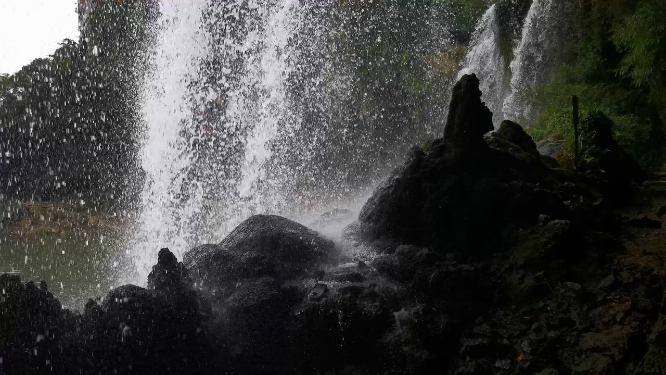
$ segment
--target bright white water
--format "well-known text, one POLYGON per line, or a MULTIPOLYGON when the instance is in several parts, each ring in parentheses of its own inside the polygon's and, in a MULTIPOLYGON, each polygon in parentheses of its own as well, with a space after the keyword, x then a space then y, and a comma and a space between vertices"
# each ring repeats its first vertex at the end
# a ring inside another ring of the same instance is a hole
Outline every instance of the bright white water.
POLYGON ((536 117, 537 109, 530 98, 529 90, 545 83, 551 78, 554 68, 561 63, 562 52, 568 33, 568 25, 570 6, 570 2, 557 0, 534 0, 524 22, 521 39, 514 53, 515 58, 511 63, 511 85, 512 93, 506 99, 503 106, 503 111, 506 118, 521 122, 532 123, 536 117))
POLYGON ((483 99, 493 114, 493 120, 496 127, 505 119, 515 120, 524 126, 529 126, 536 118, 538 109, 530 90, 549 81, 557 66, 561 64, 562 51, 568 34, 568 22, 569 2, 554 0, 534 0, 524 21, 520 38, 517 42, 513 58, 507 70, 506 61, 500 50, 500 30, 497 3, 490 6, 477 25, 475 32, 467 52, 464 65, 458 75, 458 79, 464 74, 475 73, 480 80, 483 99))
POLYGON ((255 125, 247 124, 251 129, 246 142, 241 181, 238 188, 241 198, 252 198, 256 190, 256 185, 266 177, 265 164, 272 154, 267 144, 278 135, 279 126, 299 126, 289 122, 286 95, 285 79, 292 70, 287 61, 290 52, 287 43, 297 25, 294 18, 297 2, 293 0, 286 0, 275 9, 263 9, 270 15, 261 17, 268 20, 266 27, 262 33, 253 33, 245 44, 254 45, 263 42, 264 46, 258 54, 252 55, 248 62, 250 73, 242 82, 242 88, 249 86, 254 82, 260 82, 262 86, 257 99, 250 103, 241 99, 233 101, 227 113, 241 121, 243 117, 252 109, 257 109, 257 121, 255 125))
POLYGON ((147 127, 141 156, 142 168, 146 173, 142 199, 141 214, 137 222, 138 227, 129 245, 129 254, 139 275, 126 276, 139 278, 131 281, 145 280, 156 257, 156 249, 168 246, 179 252, 187 248, 190 242, 192 222, 201 208, 201 193, 188 190, 185 184, 193 155, 190 142, 181 134, 192 126, 192 104, 184 100, 190 93, 192 85, 197 85, 196 77, 191 74, 197 70, 197 64, 207 53, 206 35, 200 29, 202 12, 207 6, 207 1, 200 0, 187 4, 178 0, 164 0, 160 6, 161 17, 152 60, 151 73, 147 77, 142 99, 143 117, 147 127))
POLYGON ((153 75, 149 80, 143 105, 148 131, 143 150, 143 168, 148 174, 144 189, 140 227, 129 249, 130 255, 138 272, 136 282, 142 283, 156 260, 157 248, 168 247, 179 257, 187 250, 203 242, 217 242, 243 220, 255 213, 280 213, 280 195, 270 194, 280 190, 279 183, 268 175, 273 143, 278 134, 298 129, 300 121, 287 98, 286 81, 293 69, 290 42, 300 25, 298 1, 230 3, 217 4, 247 30, 228 30, 214 52, 208 49, 212 44, 203 14, 211 8, 204 2, 185 3, 174 0, 163 2, 158 42, 155 47, 153 75), (219 51, 226 59, 217 69, 221 80, 212 84, 204 81, 212 74, 202 64, 213 61, 219 51), (215 112, 206 107, 207 102, 223 108, 222 114, 215 112), (242 147, 239 158, 229 150, 235 144, 242 147), (236 162, 240 167, 235 175, 231 167, 236 162), (217 153, 227 155, 220 158, 210 157, 217 153))
POLYGON ((503 119, 502 110, 504 100, 510 90, 508 86, 509 77, 504 58, 500 51, 500 33, 497 14, 497 5, 493 4, 485 13, 477 26, 469 49, 466 55, 464 66, 458 74, 458 80, 465 74, 475 73, 480 81, 480 88, 482 92, 482 98, 493 114, 493 120, 497 128, 503 119))
POLYGON ((250 32, 243 46, 247 50, 255 50, 245 62, 247 72, 231 95, 232 99, 227 110, 228 118, 242 125, 240 127, 248 130, 242 164, 241 176, 237 189, 241 204, 238 208, 241 217, 247 217, 252 212, 261 208, 265 211, 277 211, 279 203, 271 200, 260 202, 260 189, 263 184, 276 184, 267 177, 266 165, 272 154, 270 142, 277 136, 280 129, 294 129, 299 127, 299 119, 292 116, 291 106, 286 99, 286 79, 293 69, 288 60, 291 55, 289 40, 293 36, 299 25, 297 17, 298 0, 287 0, 274 6, 259 8, 259 18, 265 21, 263 28, 250 32), (253 97, 247 94, 249 89, 257 89, 257 95, 253 97))

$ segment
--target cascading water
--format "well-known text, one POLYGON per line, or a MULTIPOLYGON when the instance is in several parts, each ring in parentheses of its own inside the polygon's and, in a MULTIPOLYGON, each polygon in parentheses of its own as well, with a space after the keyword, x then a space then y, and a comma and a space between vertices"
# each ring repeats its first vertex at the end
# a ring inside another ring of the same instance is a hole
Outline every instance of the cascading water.
POLYGON ((141 226, 129 248, 140 280, 144 280, 155 259, 155 248, 168 246, 178 255, 200 242, 221 238, 242 220, 255 213, 274 213, 278 211, 277 203, 271 205, 268 197, 261 195, 261 186, 272 182, 266 180, 266 164, 271 156, 270 144, 280 129, 299 125, 286 101, 285 82, 292 68, 289 64, 289 41, 299 24, 295 12, 298 1, 290 1, 261 4, 255 2, 216 4, 225 8, 237 23, 247 26, 246 33, 229 33, 220 45, 227 60, 217 68, 221 74, 219 83, 206 81, 211 75, 203 64, 212 60, 205 18, 211 7, 202 1, 192 4, 162 3, 161 20, 153 70, 143 103, 145 120, 148 125, 147 139, 143 148, 143 167, 148 176, 143 194, 141 226), (219 152, 228 156, 216 160, 210 156, 219 152), (228 170, 236 163, 240 167, 235 175, 228 170), (226 173, 226 182, 219 179, 226 173))
POLYGON ((511 63, 511 93, 504 102, 503 111, 506 118, 522 122, 528 124, 533 122, 537 114, 537 110, 527 91, 539 85, 545 84, 552 76, 554 69, 561 64, 563 55, 562 50, 569 34, 570 2, 555 0, 534 0, 527 15, 523 26, 521 39, 514 53, 515 58, 511 63))
MULTIPOLYGON (((397 86, 402 96, 393 95, 394 83, 380 76, 365 84, 369 71, 376 75, 385 71, 376 67, 400 55, 394 64, 403 64, 403 58, 421 54, 424 60, 446 48, 445 42, 432 43, 429 26, 416 22, 426 16, 436 19, 441 9, 404 8, 399 2, 384 9, 381 4, 360 8, 335 2, 271 1, 198 2, 187 3, 165 0, 162 5, 151 75, 146 79, 143 112, 148 131, 143 147, 142 166, 147 173, 138 228, 127 252, 139 274, 135 282, 143 282, 161 247, 168 247, 178 255, 198 244, 218 242, 241 221, 253 214, 264 213, 278 214, 307 223, 317 212, 343 204, 347 208, 350 201, 365 193, 412 145, 424 142, 442 124, 415 119, 421 109, 419 100, 411 108, 403 102, 404 96, 413 94, 404 86, 397 86), (364 48, 368 43, 382 46, 382 39, 401 43, 375 56, 362 56, 353 48, 364 48), (423 32, 410 34, 402 41, 404 22, 422 26, 423 32), (363 26, 348 22, 350 17, 370 24, 363 26), (376 25, 392 24, 390 29, 380 30, 376 25), (334 33, 336 21, 344 30, 334 33), (404 48, 406 52, 396 54, 396 48, 404 48), (371 86, 373 91, 364 93, 362 89, 371 86)), ((430 112, 433 118, 441 119, 442 103, 436 102, 430 112)), ((433 72, 425 71, 421 77, 433 77, 433 72)))
MULTIPOLYGON (((509 38, 510 32, 501 35, 498 3, 492 4, 479 21, 466 56, 464 65, 458 75, 458 79, 464 74, 474 73, 479 77, 484 100, 493 113, 493 120, 496 127, 505 119, 512 119, 528 127, 535 119, 538 109, 529 90, 548 82, 557 66, 561 65, 563 55, 562 50, 569 32, 568 15, 570 11, 570 2, 553 0, 533 0, 523 22, 520 38, 515 43, 514 57, 508 68, 501 50, 501 37, 509 38)), ((504 43, 511 42, 505 39, 504 43)))
POLYGON ((480 81, 480 88, 482 92, 482 97, 488 107, 492 112, 496 128, 503 119, 502 110, 504 101, 509 91, 508 83, 509 77, 504 58, 500 51, 500 33, 497 14, 497 4, 493 4, 485 13, 476 28, 471 45, 465 58, 465 63, 458 75, 458 80, 465 74, 475 73, 480 81))
POLYGON ((295 129, 299 126, 298 119, 292 116, 291 106, 287 101, 286 80, 293 68, 289 63, 291 48, 288 43, 298 26, 296 15, 298 2, 294 0, 287 0, 280 4, 276 4, 260 10, 260 18, 266 21, 261 30, 250 33, 245 43, 248 49, 257 48, 256 52, 250 55, 246 63, 247 75, 241 79, 239 88, 230 95, 233 97, 227 110, 227 117, 237 122, 248 131, 246 138, 240 180, 237 187, 239 199, 246 204, 240 210, 243 217, 260 207, 269 211, 278 210, 279 202, 259 201, 261 185, 273 183, 267 180, 266 164, 272 155, 270 146, 281 128, 295 129), (248 98, 247 92, 248 88, 256 88, 256 96, 248 98))
POLYGON ((193 158, 191 144, 183 135, 192 127, 192 104, 183 100, 191 94, 193 85, 197 86, 197 78, 190 73, 197 70, 197 63, 206 53, 207 42, 200 26, 202 13, 208 4, 204 1, 198 1, 188 4, 175 0, 164 0, 159 8, 161 14, 150 73, 143 94, 143 117, 147 125, 147 131, 141 155, 142 167, 146 174, 146 180, 142 195, 142 207, 138 223, 139 227, 130 243, 130 256, 138 273, 138 280, 144 280, 155 257, 154 249, 168 246, 179 251, 186 250, 191 242, 193 221, 201 207, 201 193, 185 183, 193 158))

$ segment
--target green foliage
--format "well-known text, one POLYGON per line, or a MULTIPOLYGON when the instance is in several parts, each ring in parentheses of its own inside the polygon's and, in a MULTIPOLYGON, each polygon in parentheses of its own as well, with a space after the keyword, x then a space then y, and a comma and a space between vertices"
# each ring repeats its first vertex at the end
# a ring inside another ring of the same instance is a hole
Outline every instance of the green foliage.
POLYGON ((666 22, 666 8, 660 1, 641 1, 634 12, 623 19, 618 25, 614 25, 612 29, 613 33, 612 40, 618 48, 624 55, 618 69, 619 74, 625 77, 629 77, 636 87, 648 86, 651 92, 651 97, 662 109, 666 108, 666 22))
POLYGON ((570 152, 573 148, 573 134, 571 96, 579 96, 581 118, 594 111, 602 111, 614 122, 613 135, 627 151, 634 154, 644 168, 658 168, 663 165, 665 158, 666 137, 663 120, 666 116, 666 101, 663 92, 666 82, 661 80, 666 72, 666 47, 663 22, 664 6, 651 0, 631 1, 612 1, 578 0, 576 16, 574 20, 577 37, 569 52, 569 64, 562 68, 551 83, 522 94, 536 98, 543 111, 529 130, 536 141, 556 132, 566 137, 570 152))

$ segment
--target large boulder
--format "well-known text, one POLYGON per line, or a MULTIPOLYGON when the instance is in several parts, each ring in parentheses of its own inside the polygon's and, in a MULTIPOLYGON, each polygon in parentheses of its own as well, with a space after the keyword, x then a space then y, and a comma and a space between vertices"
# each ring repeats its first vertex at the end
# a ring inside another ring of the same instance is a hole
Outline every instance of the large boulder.
POLYGON ((184 263, 196 281, 215 288, 246 279, 255 279, 266 276, 284 280, 299 278, 320 265, 334 259, 336 252, 334 243, 312 230, 291 220, 276 215, 256 215, 247 219, 232 231, 223 241, 216 245, 204 245, 191 250, 184 255, 184 263))
POLYGON ((63 316, 60 303, 52 293, 48 292, 45 282, 38 286, 32 282, 22 283, 19 274, 2 273, 0 277, 0 359, 0 373, 7 374, 15 373, 19 374, 46 373, 49 369, 48 363, 61 355, 58 349, 59 340, 63 337, 60 332, 63 325, 63 316))
POLYGON ((523 150, 535 156, 539 156, 539 152, 537 151, 537 147, 532 138, 520 125, 509 120, 504 120, 497 131, 497 133, 502 135, 510 142, 521 148, 523 150))
POLYGON ((552 134, 536 142, 537 150, 541 155, 551 157, 549 158, 557 159, 557 157, 563 153, 566 147, 566 141, 564 137, 558 134, 552 134))
POLYGON ((125 285, 111 290, 100 303, 92 300, 86 305, 81 336, 83 340, 91 339, 96 344, 95 363, 88 363, 82 358, 88 373, 96 373, 98 369, 114 369, 117 374, 146 373, 157 367, 168 373, 183 373, 188 374, 206 372, 214 368, 216 357, 211 355, 212 349, 206 333, 201 326, 206 311, 202 311, 198 294, 191 287, 191 283, 183 266, 168 249, 161 249, 158 256, 158 262, 148 277, 148 289, 133 285, 125 285))
MULTIPOLYGON (((184 254, 184 263, 189 270, 195 284, 211 304, 211 320, 206 324, 226 354, 224 361, 228 363, 228 368, 239 373, 265 373, 276 374, 289 373, 296 359, 294 355, 295 335, 304 334, 293 314, 297 305, 306 299, 310 290, 308 286, 337 255, 335 244, 313 230, 283 217, 271 215, 255 215, 240 224, 220 244, 200 246, 184 254)), ((313 348, 299 348, 302 353, 313 348)))

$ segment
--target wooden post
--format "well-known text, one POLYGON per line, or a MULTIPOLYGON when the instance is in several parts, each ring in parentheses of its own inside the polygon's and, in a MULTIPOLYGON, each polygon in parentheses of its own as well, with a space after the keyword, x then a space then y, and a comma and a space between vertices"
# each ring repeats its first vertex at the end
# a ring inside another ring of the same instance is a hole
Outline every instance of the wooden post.
POLYGON ((574 139, 575 146, 574 151, 575 152, 574 157, 574 163, 575 169, 578 169, 579 163, 579 131, 578 127, 579 123, 579 104, 577 96, 572 96, 573 114, 574 139))

